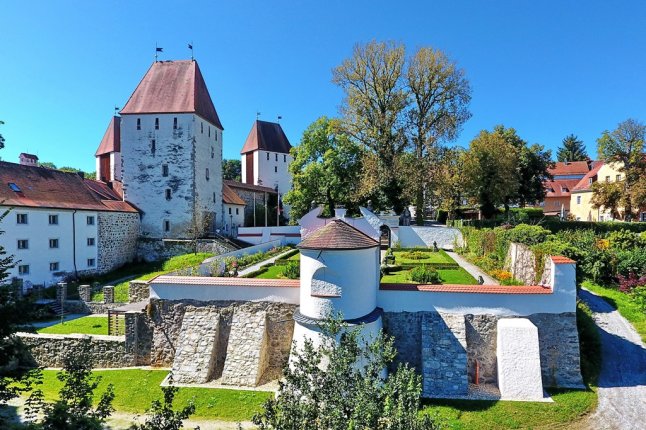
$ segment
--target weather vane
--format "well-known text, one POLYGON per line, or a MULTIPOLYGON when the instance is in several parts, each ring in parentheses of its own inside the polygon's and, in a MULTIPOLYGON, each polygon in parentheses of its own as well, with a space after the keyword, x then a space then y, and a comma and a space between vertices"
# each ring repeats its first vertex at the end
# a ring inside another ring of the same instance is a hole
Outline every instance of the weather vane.
POLYGON ((194 42, 192 42, 188 44, 188 49, 190 49, 191 53, 191 61, 194 61, 193 43, 194 42))
POLYGON ((158 53, 163 52, 163 48, 162 47, 158 47, 156 42, 155 53, 155 62, 159 61, 158 60, 158 53))

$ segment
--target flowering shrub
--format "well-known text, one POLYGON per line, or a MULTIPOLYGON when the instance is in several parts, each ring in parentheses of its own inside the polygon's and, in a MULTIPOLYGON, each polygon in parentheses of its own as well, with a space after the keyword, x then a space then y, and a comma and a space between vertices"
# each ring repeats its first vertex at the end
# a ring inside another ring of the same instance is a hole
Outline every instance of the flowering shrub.
POLYGON ((425 265, 421 265, 414 268, 410 271, 411 279, 415 282, 429 284, 441 284, 441 279, 439 273, 433 267, 425 265))
POLYGON ((503 270, 493 270, 492 272, 491 270, 491 275, 495 278, 500 281, 507 281, 512 279, 512 275, 510 272, 503 270))
POLYGON ((619 285, 619 290, 626 293, 629 293, 635 289, 641 287, 646 287, 646 275, 640 277, 634 273, 630 273, 628 276, 618 275, 619 285))

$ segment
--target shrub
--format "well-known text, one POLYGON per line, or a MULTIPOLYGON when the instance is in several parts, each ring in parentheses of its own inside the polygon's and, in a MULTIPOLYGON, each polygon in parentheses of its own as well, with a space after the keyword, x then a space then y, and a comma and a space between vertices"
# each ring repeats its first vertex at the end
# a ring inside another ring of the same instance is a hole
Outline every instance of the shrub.
POLYGON ((550 231, 540 226, 534 225, 520 224, 507 232, 506 236, 510 241, 527 245, 534 245, 545 241, 550 233, 550 231))
POLYGON ((618 250, 629 250, 633 249, 637 247, 646 246, 646 243, 643 241, 638 233, 633 232, 626 230, 620 230, 618 231, 610 232, 607 237, 611 247, 618 250))
POLYGON ((489 273, 493 276, 493 277, 502 282, 507 281, 512 279, 512 275, 510 272, 503 270, 494 270, 489 273))
POLYGON ((620 275, 626 276, 632 273, 636 274, 638 276, 646 275, 646 248, 639 248, 628 251, 621 251, 616 253, 617 265, 617 273, 620 275))
POLYGON ((300 275, 300 262, 298 261, 289 261, 285 266, 283 273, 286 278, 290 279, 299 279, 300 275))
POLYGON ((618 275, 619 285, 619 290, 626 293, 629 293, 638 288, 646 286, 646 276, 639 276, 631 272, 628 276, 618 275))
POLYGON ((412 251, 410 252, 405 252, 401 254, 401 257, 407 259, 417 260, 421 260, 427 258, 427 256, 424 252, 416 251, 412 251))
POLYGON ((441 279, 438 272, 433 267, 425 265, 421 265, 414 268, 410 271, 411 279, 415 282, 429 284, 441 284, 441 279))
POLYGON ((646 312, 646 285, 636 287, 632 290, 631 295, 633 302, 644 312, 646 312))

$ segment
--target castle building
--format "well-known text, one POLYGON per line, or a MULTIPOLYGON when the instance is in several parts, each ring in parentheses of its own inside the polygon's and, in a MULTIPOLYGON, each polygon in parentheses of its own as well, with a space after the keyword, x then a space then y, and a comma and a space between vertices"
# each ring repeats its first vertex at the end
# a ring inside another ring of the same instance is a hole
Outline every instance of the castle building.
POLYGON ((105 181, 121 194, 124 200, 136 206, 141 212, 141 235, 150 238, 185 238, 207 234, 223 224, 222 181, 222 126, 197 62, 191 61, 161 61, 153 63, 117 117, 112 119, 96 153, 97 180, 105 181))

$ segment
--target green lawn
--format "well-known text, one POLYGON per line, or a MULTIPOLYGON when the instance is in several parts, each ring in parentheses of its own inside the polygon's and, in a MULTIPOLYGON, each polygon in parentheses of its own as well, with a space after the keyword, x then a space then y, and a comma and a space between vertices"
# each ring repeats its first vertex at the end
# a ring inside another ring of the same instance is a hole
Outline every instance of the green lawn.
MULTIPOLYGON (((231 421, 249 421, 255 413, 260 411, 262 403, 274 394, 270 392, 198 388, 190 388, 180 388, 175 399, 174 406, 176 410, 188 404, 192 399, 196 406, 196 411, 192 418, 199 419, 213 419, 231 421)), ((160 384, 169 371, 163 370, 153 370, 129 369, 127 370, 105 370, 93 371, 94 375, 102 376, 101 382, 95 393, 95 399, 99 397, 98 393, 103 392, 109 383, 113 384, 115 395, 113 405, 116 411, 137 414, 143 413, 150 407, 151 401, 162 398, 160 384)), ((43 383, 40 387, 44 392, 46 400, 51 401, 57 399, 62 384, 56 377, 56 371, 50 370, 43 370, 43 383)))
POLYGON ((426 264, 430 263, 453 264, 457 264, 445 251, 441 250, 437 252, 434 252, 426 250, 419 250, 411 249, 409 250, 400 250, 392 251, 396 259, 395 264, 426 264), (416 252, 424 255, 425 259, 419 259, 411 258, 406 256, 407 253, 416 253, 416 252))
POLYGON ((253 277, 260 279, 276 279, 287 278, 283 274, 286 266, 278 265, 270 265, 266 266, 267 270, 253 277))
MULTIPOLYGON (((113 271, 110 279, 117 279, 132 275, 135 277, 130 280, 149 280, 159 275, 183 269, 196 268, 207 258, 211 257, 214 254, 206 253, 198 253, 196 254, 188 254, 176 256, 163 261, 148 263, 141 263, 131 266, 127 266, 122 270, 113 271)), ((128 302, 128 293, 129 281, 125 281, 115 285, 115 302, 128 302)), ((92 301, 104 301, 103 292, 99 291, 94 293, 92 297, 92 301)))
MULTIPOLYGON (((450 284, 477 285, 477 281, 466 271, 461 267, 457 269, 439 269, 438 271, 443 283, 450 284)), ((403 269, 401 270, 392 272, 383 276, 381 280, 382 283, 417 283, 412 281, 410 275, 410 270, 403 269)))
POLYGON ((646 315, 631 299, 628 295, 614 288, 610 288, 602 286, 591 281, 583 281, 582 286, 587 289, 602 297, 611 305, 618 310, 623 317, 630 321, 640 335, 643 341, 646 342, 646 315))
POLYGON ((67 321, 43 328, 38 329, 36 333, 61 334, 85 334, 108 335, 108 320, 107 316, 98 317, 92 316, 89 316, 67 321))

